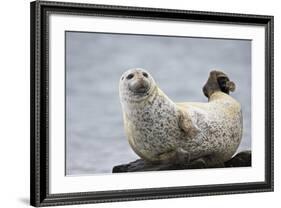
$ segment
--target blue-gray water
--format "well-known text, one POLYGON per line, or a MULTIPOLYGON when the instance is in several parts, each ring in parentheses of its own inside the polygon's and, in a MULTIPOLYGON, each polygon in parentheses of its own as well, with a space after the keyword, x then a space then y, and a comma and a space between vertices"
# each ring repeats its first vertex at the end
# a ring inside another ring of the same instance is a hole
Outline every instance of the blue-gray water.
POLYGON ((132 161, 139 157, 131 150, 124 133, 121 108, 118 95, 118 83, 121 75, 126 69, 139 67, 147 69, 152 75, 162 90, 174 101, 196 101, 203 102, 207 101, 202 92, 202 86, 206 82, 210 70, 215 68, 223 70, 236 84, 236 91, 232 94, 242 105, 244 121, 244 129, 242 141, 239 150, 251 149, 251 41, 245 40, 210 39, 200 38, 180 38, 155 36, 106 34, 71 32, 66 32, 66 175, 105 173, 110 173, 113 166, 132 161))

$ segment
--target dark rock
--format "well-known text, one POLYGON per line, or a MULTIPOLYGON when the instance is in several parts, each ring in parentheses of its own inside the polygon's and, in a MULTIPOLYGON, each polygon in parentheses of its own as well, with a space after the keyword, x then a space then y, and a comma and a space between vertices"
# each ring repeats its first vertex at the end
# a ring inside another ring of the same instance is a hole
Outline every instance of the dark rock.
POLYGON ((247 167, 251 166, 251 151, 244 151, 239 153, 238 153, 231 159, 229 161, 225 162, 225 167, 247 167))
MULTIPOLYGON (((142 159, 138 159, 138 160, 131 162, 127 164, 120 165, 113 167, 112 173, 116 173, 127 172, 150 171, 173 170, 196 169, 205 168, 204 166, 200 166, 200 164, 193 165, 185 164, 174 164, 168 163, 158 164, 154 164, 147 162, 142 159)), ((228 161, 224 163, 224 167, 246 167, 251 166, 251 151, 243 151, 233 156, 233 158, 228 161)), ((212 168, 217 168, 215 167, 209 167, 212 168)))

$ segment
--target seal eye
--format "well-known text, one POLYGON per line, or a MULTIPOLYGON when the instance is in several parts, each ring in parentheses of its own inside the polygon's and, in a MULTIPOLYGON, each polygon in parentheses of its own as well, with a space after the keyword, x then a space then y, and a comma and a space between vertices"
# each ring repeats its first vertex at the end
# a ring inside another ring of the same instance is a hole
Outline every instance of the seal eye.
POLYGON ((129 74, 126 78, 127 80, 128 78, 128 80, 133 78, 134 76, 134 74, 130 73, 132 74, 129 74))
POLYGON ((145 72, 142 73, 144 77, 148 78, 148 74, 145 72))

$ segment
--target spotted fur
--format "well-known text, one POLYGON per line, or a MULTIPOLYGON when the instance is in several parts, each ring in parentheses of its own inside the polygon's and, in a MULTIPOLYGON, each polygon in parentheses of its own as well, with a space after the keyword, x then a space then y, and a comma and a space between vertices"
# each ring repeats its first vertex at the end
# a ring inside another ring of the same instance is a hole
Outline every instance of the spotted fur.
POLYGON ((208 103, 185 102, 183 103, 175 103, 166 96, 157 85, 149 73, 142 69, 133 69, 124 73, 120 80, 119 89, 120 97, 123 113, 125 130, 129 143, 134 151, 143 159, 151 162, 168 161, 177 161, 179 152, 185 154, 185 159, 191 161, 201 158, 211 158, 208 165, 213 165, 216 163, 224 162, 230 159, 237 149, 240 143, 242 135, 242 114, 240 104, 233 98, 227 94, 221 91, 217 91, 210 95, 208 103), (149 74, 149 81, 150 88, 145 94, 137 95, 128 90, 128 81, 123 78, 133 72, 142 72, 144 71, 149 74))

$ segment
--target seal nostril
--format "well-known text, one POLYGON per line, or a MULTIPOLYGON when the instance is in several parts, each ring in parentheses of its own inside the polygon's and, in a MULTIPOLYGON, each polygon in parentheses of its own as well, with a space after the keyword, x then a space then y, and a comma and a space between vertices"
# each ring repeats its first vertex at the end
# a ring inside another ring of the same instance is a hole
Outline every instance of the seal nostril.
POLYGON ((132 79, 134 76, 134 74, 130 73, 132 74, 130 74, 125 78, 128 79, 132 79))
POLYGON ((148 78, 148 74, 145 72, 142 73, 144 77, 148 78))

